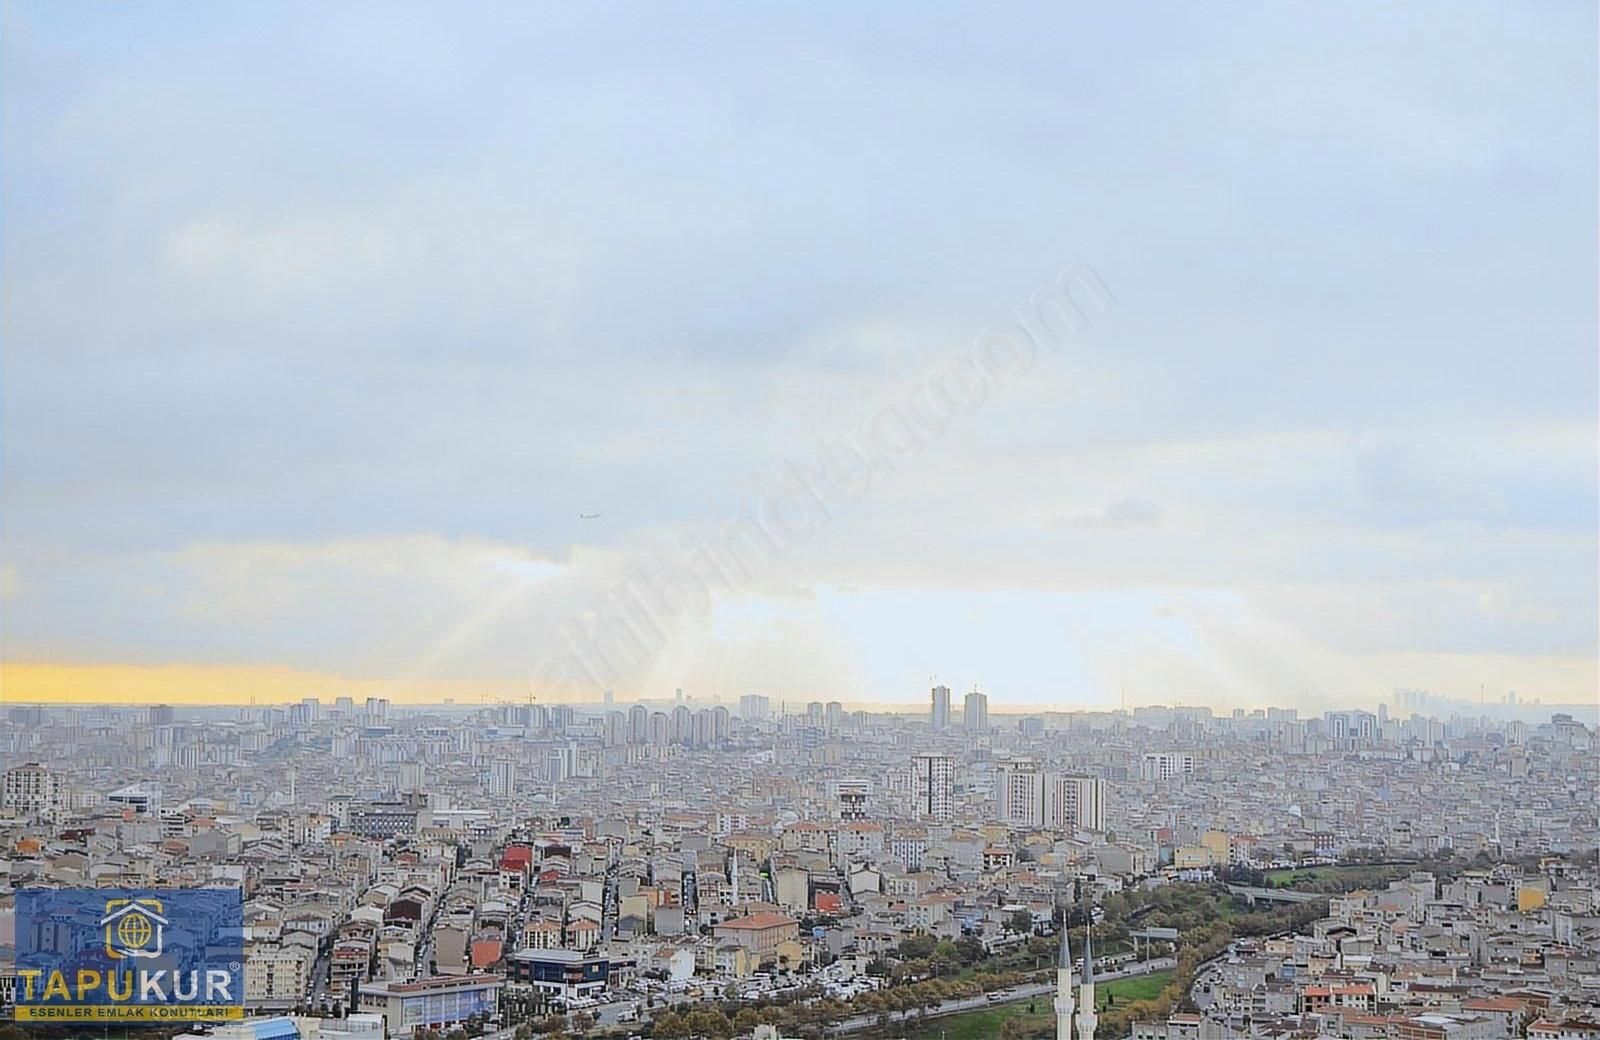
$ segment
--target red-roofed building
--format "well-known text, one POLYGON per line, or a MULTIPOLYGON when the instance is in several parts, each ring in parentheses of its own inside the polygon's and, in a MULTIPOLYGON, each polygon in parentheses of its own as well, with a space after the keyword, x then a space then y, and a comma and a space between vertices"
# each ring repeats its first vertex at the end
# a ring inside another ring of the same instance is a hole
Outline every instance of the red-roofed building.
POLYGON ((798 940, 799 930, 799 921, 782 913, 760 912, 722 922, 714 928, 715 938, 730 940, 762 958, 770 957, 782 942, 798 940))
POLYGON ((1520 999, 1503 996, 1474 999, 1463 1002, 1462 1009, 1464 1013, 1488 1018, 1496 1022, 1504 1036, 1513 1036, 1520 1032, 1522 1024, 1528 1013, 1528 1005, 1520 999))
POLYGON ((473 969, 485 969, 499 962, 503 954, 503 944, 501 940, 493 939, 481 939, 472 942, 470 948, 470 959, 473 969))
POLYGON ((1363 983, 1347 985, 1307 985, 1299 993, 1300 1014, 1309 1014, 1336 1008, 1345 1008, 1369 1012, 1375 1010, 1375 991, 1372 985, 1363 983))
POLYGON ((1600 1023, 1584 1020, 1572 1019, 1561 1021, 1542 1019, 1528 1026, 1527 1037, 1531 1040, 1600 1040, 1600 1023))

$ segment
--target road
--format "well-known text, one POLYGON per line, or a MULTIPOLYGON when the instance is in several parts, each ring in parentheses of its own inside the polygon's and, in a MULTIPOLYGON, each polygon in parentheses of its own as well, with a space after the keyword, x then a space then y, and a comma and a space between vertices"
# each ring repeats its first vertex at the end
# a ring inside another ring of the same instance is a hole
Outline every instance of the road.
POLYGON ((1244 898, 1253 907, 1257 901, 1298 904, 1313 903, 1330 899, 1329 893, 1304 892, 1288 888, 1261 888, 1230 884, 1227 887, 1231 895, 1244 898))
MULTIPOLYGON (((990 1001, 988 993, 977 997, 951 1000, 930 1008, 924 1013, 925 1017, 936 1017, 993 1006, 1000 1006, 1047 995, 1054 995, 1055 985, 1051 982, 992 992, 1000 994, 998 999, 990 1001)), ((639 1021, 648 1020, 650 1014, 667 1010, 669 1006, 698 1002, 681 993, 658 994, 655 1008, 646 1009, 643 996, 626 998, 588 1009, 589 1013, 598 1015, 598 1026, 604 1028, 619 1025, 623 1013, 637 1005, 639 1021)), ((1173 957, 1161 957, 1134 964, 1122 969, 1096 972, 1096 984, 1173 969, 1176 963, 1173 957)), ((833 1030, 837 1033, 855 1032, 877 1026, 880 1016, 873 1014, 856 1016, 842 1020, 833 1030)), ((510 1040, 516 1027, 509 1027, 486 1035, 484 1040, 510 1040)), ((890 1022, 919 1017, 919 1011, 890 1013, 890 1022)))
MULTIPOLYGON (((1055 993, 1055 985, 1052 981, 993 992, 1001 994, 998 1000, 989 1000, 990 994, 947 1001, 926 1010, 925 1017, 936 1017, 993 1006, 999 1006, 1055 993)), ((1172 969, 1176 964, 1175 958, 1163 957, 1135 964, 1123 969, 1096 973, 1096 984, 1172 969)), ((843 1020, 836 1028, 836 1032, 856 1032, 876 1026, 880 1019, 880 1015, 862 1015, 843 1020)), ((889 1013, 889 1021, 896 1022, 919 1016, 917 1011, 889 1013)))
POLYGON ((319 940, 318 950, 311 968, 307 996, 309 1002, 313 1008, 327 1001, 331 1004, 327 988, 330 956, 328 950, 332 946, 319 940))
MULTIPOLYGON (((655 998, 656 1004, 655 1008, 645 1008, 646 998, 642 995, 624 997, 615 1001, 583 1010, 597 1017, 597 1028, 611 1028, 623 1024, 623 1015, 637 1007, 637 1021, 647 1021, 651 1013, 661 1012, 680 1005, 697 1001, 683 993, 656 993, 655 998)), ((484 1040, 511 1040, 517 1027, 511 1026, 485 1035, 484 1040)))

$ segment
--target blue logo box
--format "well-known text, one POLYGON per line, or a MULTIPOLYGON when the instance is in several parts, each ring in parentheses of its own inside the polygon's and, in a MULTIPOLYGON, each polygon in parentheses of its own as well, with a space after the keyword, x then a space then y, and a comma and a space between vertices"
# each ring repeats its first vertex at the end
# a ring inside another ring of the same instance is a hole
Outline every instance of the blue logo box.
POLYGON ((244 1000, 242 897, 239 889, 53 889, 24 887, 16 892, 16 1019, 24 1021, 213 1021, 243 1018, 244 1000))

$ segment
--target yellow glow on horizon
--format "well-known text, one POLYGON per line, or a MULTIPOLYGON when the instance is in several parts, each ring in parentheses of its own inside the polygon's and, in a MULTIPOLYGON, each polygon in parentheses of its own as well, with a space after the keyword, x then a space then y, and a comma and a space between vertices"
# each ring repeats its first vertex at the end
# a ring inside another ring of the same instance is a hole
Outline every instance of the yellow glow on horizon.
POLYGON ((339 695, 363 699, 369 696, 387 697, 398 703, 440 703, 449 698, 459 703, 526 699, 527 686, 511 682, 465 682, 356 678, 279 666, 135 665, 87 665, 44 663, 0 663, 0 703, 145 703, 200 704, 266 704, 294 702, 308 696, 330 701, 339 695))

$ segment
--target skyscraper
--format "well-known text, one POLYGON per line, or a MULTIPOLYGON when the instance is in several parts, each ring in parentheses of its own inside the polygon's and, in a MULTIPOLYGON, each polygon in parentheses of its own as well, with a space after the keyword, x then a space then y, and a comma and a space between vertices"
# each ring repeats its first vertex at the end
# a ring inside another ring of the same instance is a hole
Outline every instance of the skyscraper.
POLYGON ((964 699, 963 726, 969 733, 982 733, 988 731, 988 696, 975 689, 966 694, 964 699))
POLYGON ((915 783, 914 792, 917 812, 921 815, 935 820, 946 821, 953 817, 953 787, 954 765, 950 756, 939 754, 919 754, 913 760, 915 783))
POLYGON ((1002 764, 997 771, 995 792, 999 822, 1016 828, 1033 828, 1046 826, 1049 787, 1046 774, 1041 770, 1038 762, 1031 759, 1013 759, 1002 764))
POLYGON ((1096 777, 1043 770, 1037 760, 1018 757, 1001 763, 997 770, 995 794, 998 821, 1011 827, 1101 831, 1105 829, 1104 781, 1096 777))
POLYGON ((941 685, 932 687, 931 694, 931 711, 930 718, 931 728, 936 731, 941 731, 947 729, 950 723, 951 699, 951 690, 946 686, 941 685))
POLYGON ((497 759, 490 762, 488 792, 492 797, 509 798, 516 794, 517 786, 517 773, 515 761, 497 759))
POLYGON ((1097 777, 1073 774, 1051 774, 1047 820, 1050 826, 1062 829, 1105 831, 1105 781, 1097 777))

